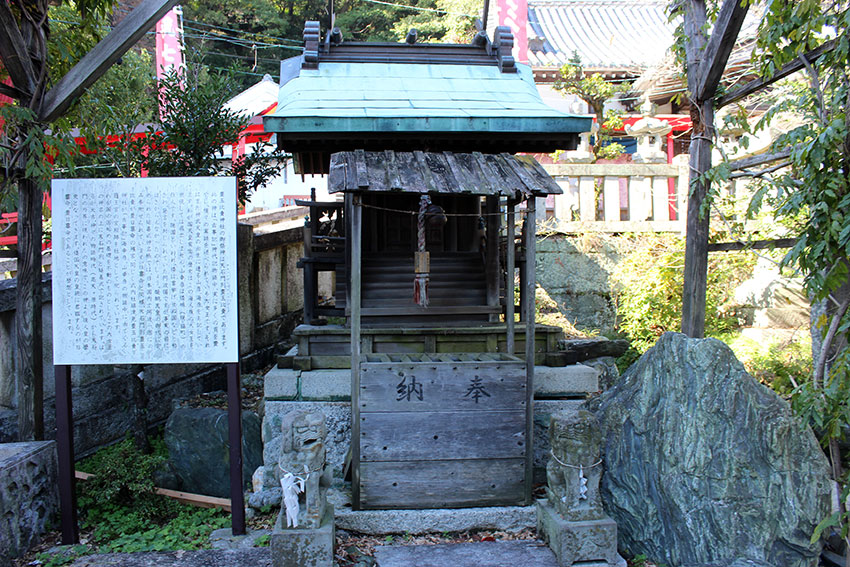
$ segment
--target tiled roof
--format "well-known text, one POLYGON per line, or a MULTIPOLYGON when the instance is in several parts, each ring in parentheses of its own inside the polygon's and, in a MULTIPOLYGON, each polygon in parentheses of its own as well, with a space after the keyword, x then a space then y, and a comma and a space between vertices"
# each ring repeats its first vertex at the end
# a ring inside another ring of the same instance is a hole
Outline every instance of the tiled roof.
POLYGON ((586 68, 640 71, 660 63, 673 42, 674 24, 668 22, 666 11, 667 1, 651 0, 528 0, 529 39, 528 59, 531 66, 562 66, 577 52, 586 68))

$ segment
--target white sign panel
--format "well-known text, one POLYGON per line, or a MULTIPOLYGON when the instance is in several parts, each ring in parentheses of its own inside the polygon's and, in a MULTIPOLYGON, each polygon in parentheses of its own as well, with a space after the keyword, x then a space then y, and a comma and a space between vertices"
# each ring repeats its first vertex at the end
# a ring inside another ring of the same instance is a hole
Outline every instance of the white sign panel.
POLYGON ((234 362, 238 360, 236 245, 236 185, 234 177, 194 177, 188 178, 98 179, 54 180, 52 185, 53 219, 53 350, 55 365, 88 364, 234 362))

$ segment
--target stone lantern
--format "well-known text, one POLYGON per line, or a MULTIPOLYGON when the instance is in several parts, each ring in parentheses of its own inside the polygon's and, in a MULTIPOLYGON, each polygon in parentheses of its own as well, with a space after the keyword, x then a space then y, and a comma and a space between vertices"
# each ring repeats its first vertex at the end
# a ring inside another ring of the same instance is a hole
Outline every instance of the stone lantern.
POLYGON ((647 97, 641 107, 643 117, 632 125, 626 125, 625 130, 627 134, 637 139, 637 151, 632 160, 639 163, 666 163, 667 156, 664 139, 673 128, 670 124, 654 117, 656 107, 647 97))

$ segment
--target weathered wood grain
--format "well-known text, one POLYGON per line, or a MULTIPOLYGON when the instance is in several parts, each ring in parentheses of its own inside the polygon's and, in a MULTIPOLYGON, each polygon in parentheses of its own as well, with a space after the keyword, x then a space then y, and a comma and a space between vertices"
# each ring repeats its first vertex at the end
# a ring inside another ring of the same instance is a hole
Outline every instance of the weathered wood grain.
POLYGON ((360 457, 362 461, 398 461, 441 460, 463 458, 481 459, 502 458, 523 458, 526 454, 526 411, 522 411, 421 412, 369 413, 361 411, 359 420, 360 436, 360 457))
POLYGON ((360 489, 362 508, 447 508, 471 506, 494 506, 517 505, 523 502, 525 480, 523 459, 501 459, 497 460, 465 460, 409 462, 363 462, 360 489))
POLYGON ((714 28, 702 55, 702 61, 698 69, 697 88, 694 92, 696 100, 703 101, 714 97, 731 53, 749 8, 750 2, 739 0, 724 0, 714 24, 714 28))
POLYGON ((425 363, 407 365, 388 363, 363 363, 360 380, 360 405, 362 411, 377 412, 414 411, 452 411, 515 410, 526 406, 526 388, 525 363, 494 362, 457 362, 429 364, 425 363), (414 395, 408 400, 405 394, 414 381, 422 387, 422 400, 414 395), (476 383, 481 389, 475 389, 476 383))

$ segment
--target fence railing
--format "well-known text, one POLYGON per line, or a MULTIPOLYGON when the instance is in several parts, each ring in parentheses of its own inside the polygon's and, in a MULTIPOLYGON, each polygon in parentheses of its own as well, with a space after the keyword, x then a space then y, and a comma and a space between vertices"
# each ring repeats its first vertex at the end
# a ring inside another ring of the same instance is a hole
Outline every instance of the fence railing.
POLYGON ((688 173, 687 156, 677 156, 677 164, 630 163, 626 164, 557 164, 543 165, 547 172, 559 183, 565 193, 555 196, 548 222, 552 228, 565 233, 588 232, 684 232, 688 191, 688 173))

